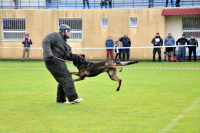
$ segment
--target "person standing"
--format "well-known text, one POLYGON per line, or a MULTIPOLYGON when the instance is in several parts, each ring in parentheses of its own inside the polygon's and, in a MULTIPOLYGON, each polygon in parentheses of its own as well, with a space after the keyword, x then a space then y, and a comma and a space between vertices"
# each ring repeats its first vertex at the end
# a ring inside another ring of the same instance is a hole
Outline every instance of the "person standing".
POLYGON ((15 7, 14 9, 18 9, 18 2, 19 4, 18 0, 13 0, 15 7))
POLYGON ((24 48, 21 62, 23 62, 25 55, 26 52, 27 54, 27 59, 26 60, 28 63, 30 50, 30 45, 32 44, 32 40, 30 39, 29 34, 27 31, 24 35, 24 37, 22 43, 23 45, 24 43, 24 48))
POLYGON ((125 61, 125 56, 127 53, 127 61, 129 61, 129 59, 130 53, 129 55, 130 51, 131 43, 130 37, 129 39, 127 33, 125 33, 124 37, 120 37, 122 38, 118 40, 121 41, 122 41, 123 47, 128 47, 126 49, 122 49, 123 55, 123 61, 125 61))
MULTIPOLYGON (((116 43, 114 47, 114 51, 116 55, 115 57, 115 61, 117 61, 117 58, 119 54, 119 41, 116 41, 116 43)), ((119 60, 118 59, 118 61, 119 61, 119 60)))
POLYGON ((154 1, 155 0, 149 0, 149 7, 147 8, 151 8, 152 7, 153 9, 154 1))
MULTIPOLYGON (((166 6, 164 7, 168 7, 168 0, 166 0, 166 6)), ((171 0, 171 5, 173 8, 173 0, 171 0)))
MULTIPOLYGON (((181 58, 181 62, 184 62, 185 60, 185 55, 186 47, 185 46, 181 46, 180 48, 179 46, 177 58, 176 62, 179 62, 180 60, 180 56, 181 58)), ((179 45, 186 45, 186 42, 188 46, 189 45, 189 41, 185 38, 185 34, 182 34, 182 38, 180 38, 176 41, 176 45, 178 45, 179 42, 179 45)))
POLYGON ((83 9, 85 9, 85 3, 87 2, 88 9, 90 9, 89 2, 89 0, 83 0, 83 9))
POLYGON ((196 45, 194 46, 187 47, 189 48, 189 61, 191 61, 191 55, 193 51, 194 59, 195 63, 197 61, 196 56, 196 49, 198 46, 198 42, 194 37, 194 35, 191 35, 191 39, 189 41, 189 45, 196 45))
MULTIPOLYGON (((163 46, 163 40, 160 36, 159 33, 156 33, 156 37, 153 38, 151 42, 153 44, 155 45, 153 46, 163 46)), ((161 48, 160 47, 158 48, 154 48, 153 51, 153 62, 155 62, 155 55, 157 51, 158 53, 158 58, 160 63, 161 61, 161 48)))
MULTIPOLYGON (((167 46, 175 46, 175 42, 174 38, 171 34, 171 32, 169 32, 167 37, 165 38, 164 45, 167 46)), ((166 47, 166 56, 165 54, 166 58, 166 62, 170 61, 169 60, 169 51, 171 55, 171 62, 174 62, 173 58, 174 56, 173 57, 174 53, 174 47, 166 47)))
POLYGON ((70 104, 76 103, 80 103, 83 99, 84 98, 79 98, 74 85, 74 82, 70 73, 67 67, 66 63, 56 58, 57 57, 66 60, 72 58, 70 57, 71 51, 71 47, 64 41, 67 40, 70 36, 70 27, 64 24, 63 24, 59 26, 59 32, 52 32, 47 35, 43 40, 42 42, 43 54, 43 59, 45 62, 46 67, 58 83, 57 90, 57 103, 72 103, 70 104), (68 98, 69 102, 65 99, 68 98))
POLYGON ((118 38, 119 48, 119 60, 120 62, 122 60, 121 56, 122 58, 121 54, 122 56, 122 49, 121 49, 123 46, 122 41, 120 41, 121 37, 121 35, 118 35, 119 40, 118 38))
POLYGON ((101 0, 101 1, 100 5, 102 10, 103 7, 104 5, 106 10, 107 8, 107 0, 101 0))
POLYGON ((108 36, 108 40, 106 40, 105 46, 106 44, 107 58, 108 61, 109 57, 109 52, 111 56, 111 60, 113 60, 113 44, 114 46, 113 41, 111 38, 111 36, 108 36))
POLYGON ((111 10, 112 6, 112 0, 108 0, 109 7, 111 10))
POLYGON ((176 7, 180 7, 180 3, 179 5, 180 1, 181 0, 176 0, 176 4, 175 2, 176 7))

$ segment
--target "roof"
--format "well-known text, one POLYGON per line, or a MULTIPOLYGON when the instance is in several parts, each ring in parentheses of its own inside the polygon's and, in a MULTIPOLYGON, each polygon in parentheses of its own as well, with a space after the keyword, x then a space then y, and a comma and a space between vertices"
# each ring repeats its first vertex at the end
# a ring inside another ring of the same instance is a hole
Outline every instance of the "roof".
POLYGON ((182 15, 200 15, 200 8, 185 8, 181 9, 163 9, 162 14, 162 16, 167 16, 182 15))

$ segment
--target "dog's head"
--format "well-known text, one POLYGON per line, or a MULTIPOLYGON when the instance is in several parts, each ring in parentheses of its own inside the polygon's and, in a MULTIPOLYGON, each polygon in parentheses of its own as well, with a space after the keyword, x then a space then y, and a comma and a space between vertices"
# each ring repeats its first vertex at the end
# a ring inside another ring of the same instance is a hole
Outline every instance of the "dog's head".
POLYGON ((72 54, 71 57, 74 65, 78 68, 80 66, 82 66, 80 65, 86 62, 85 57, 85 55, 83 54, 72 54))

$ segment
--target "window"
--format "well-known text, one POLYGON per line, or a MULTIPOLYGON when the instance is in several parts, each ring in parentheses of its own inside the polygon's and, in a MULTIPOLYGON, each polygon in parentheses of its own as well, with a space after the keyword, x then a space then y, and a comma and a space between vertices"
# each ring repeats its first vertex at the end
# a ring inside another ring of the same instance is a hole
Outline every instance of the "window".
POLYGON ((67 40, 72 41, 82 41, 82 36, 83 38, 82 31, 82 19, 80 18, 73 19, 69 18, 71 19, 59 19, 59 27, 61 24, 65 24, 68 25, 71 29, 70 34, 70 38, 67 40))
POLYGON ((138 27, 138 19, 136 18, 130 18, 130 27, 138 27))
POLYGON ((14 40, 20 40, 20 42, 23 38, 23 36, 26 30, 25 19, 18 19, 8 18, 4 18, 6 19, 2 19, 2 40, 9 40, 7 41, 14 40))
POLYGON ((108 18, 101 18, 101 27, 104 28, 108 28, 108 18))
POLYGON ((186 38, 190 38, 192 34, 193 35, 196 36, 197 39, 200 39, 200 17, 183 17, 182 20, 182 31, 184 35, 185 33, 186 37, 186 38))

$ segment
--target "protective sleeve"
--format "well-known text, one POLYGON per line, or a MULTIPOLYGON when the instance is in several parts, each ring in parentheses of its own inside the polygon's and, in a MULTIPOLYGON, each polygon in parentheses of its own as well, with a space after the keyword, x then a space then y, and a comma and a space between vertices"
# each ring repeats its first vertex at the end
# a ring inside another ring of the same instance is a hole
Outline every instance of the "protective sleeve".
POLYGON ((51 35, 53 34, 49 34, 43 39, 42 44, 44 55, 48 58, 52 58, 53 56, 52 50, 51 49, 51 45, 55 43, 56 39, 55 36, 51 35))

